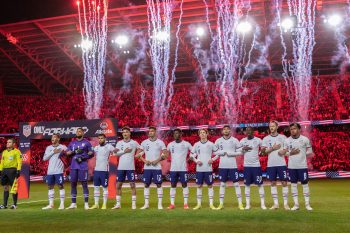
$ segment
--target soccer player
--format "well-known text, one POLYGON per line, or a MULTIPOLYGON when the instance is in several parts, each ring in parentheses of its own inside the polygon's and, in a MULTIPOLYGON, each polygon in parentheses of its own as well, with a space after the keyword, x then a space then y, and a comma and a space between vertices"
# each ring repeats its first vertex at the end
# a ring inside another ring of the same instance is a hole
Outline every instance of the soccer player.
POLYGON ((149 188, 152 181, 157 186, 158 204, 158 209, 163 209, 162 204, 163 190, 161 185, 162 183, 162 173, 160 161, 164 160, 167 156, 166 146, 163 141, 157 138, 156 131, 156 127, 149 127, 149 130, 148 134, 149 138, 145 140, 141 143, 141 151, 138 156, 144 163, 144 169, 143 180, 145 185, 144 192, 145 204, 141 209, 149 209, 149 200, 150 190, 149 188), (145 158, 141 156, 144 152, 145 158))
POLYGON ((111 209, 117 209, 121 208, 122 186, 126 179, 127 178, 129 182, 132 194, 132 209, 136 209, 136 197, 135 174, 135 153, 139 152, 140 147, 139 143, 134 140, 130 139, 131 133, 130 128, 126 126, 122 128, 122 132, 123 140, 119 141, 116 146, 117 152, 117 156, 119 156, 119 161, 117 173, 117 186, 116 205, 111 209))
MULTIPOLYGON (((15 143, 15 139, 11 138, 12 139, 8 139, 6 145, 6 149, 2 152, 2 156, 0 164, 0 169, 1 185, 4 186, 4 196, 3 201, 4 201, 3 205, 0 205, 0 209, 7 209, 8 200, 9 196, 9 189, 14 183, 15 179, 20 177, 20 172, 22 164, 21 152, 17 149, 14 147, 16 142, 15 143)), ((13 205, 9 208, 13 209, 17 209, 17 204, 18 194, 16 193, 17 194, 12 194, 13 200, 13 205)))
POLYGON ((282 191, 283 195, 284 207, 286 210, 290 210, 288 203, 288 196, 287 175, 287 171, 286 162, 284 156, 279 155, 278 152, 283 149, 283 144, 286 138, 285 136, 277 133, 278 127, 278 123, 275 121, 271 121, 269 124, 270 134, 263 139, 262 144, 262 154, 268 154, 267 174, 267 178, 271 181, 271 194, 273 199, 274 205, 269 209, 273 210, 279 208, 278 196, 277 185, 276 187, 277 175, 282 184, 282 191))
POLYGON ((60 199, 60 203, 59 210, 63 210, 64 208, 65 193, 64 186, 64 179, 63 175, 64 171, 64 164, 61 159, 64 154, 62 153, 68 149, 65 145, 60 144, 60 134, 53 134, 51 138, 52 145, 48 146, 45 151, 44 158, 43 156, 43 161, 49 161, 46 179, 46 182, 48 186, 48 196, 49 204, 41 209, 45 210, 54 208, 54 195, 55 191, 54 189, 54 185, 57 184, 59 188, 60 199))
POLYGON ((226 187, 226 181, 232 181, 235 189, 237 200, 238 198, 238 209, 245 210, 242 203, 242 199, 241 190, 239 184, 239 176, 237 168, 236 156, 242 155, 240 148, 241 146, 239 141, 235 138, 231 136, 231 130, 229 125, 225 125, 222 130, 222 137, 216 140, 215 144, 219 150, 218 152, 220 157, 219 170, 219 178, 221 182, 220 185, 220 206, 216 209, 223 209, 225 191, 226 187))
POLYGON ((209 203, 210 209, 214 210, 216 209, 213 204, 213 200, 214 192, 212 184, 213 184, 213 174, 212 163, 219 157, 216 153, 214 158, 212 158, 213 153, 217 152, 218 150, 214 143, 208 140, 208 131, 205 129, 200 129, 198 132, 201 141, 196 142, 193 147, 191 153, 191 159, 197 164, 196 169, 197 196, 197 204, 194 210, 197 210, 201 208, 202 194, 202 187, 205 180, 206 185, 207 183, 208 189, 209 203))
POLYGON ((252 127, 247 127, 246 132, 248 137, 243 138, 240 142, 242 146, 242 150, 244 157, 244 173, 246 205, 245 209, 248 210, 251 208, 250 201, 250 185, 254 183, 258 186, 261 204, 261 209, 266 210, 265 202, 264 197, 264 190, 262 176, 262 171, 259 159, 259 149, 262 144, 262 139, 253 136, 254 131, 252 127))
POLYGON ((173 133, 174 141, 168 144, 167 149, 171 156, 170 179, 171 183, 170 196, 170 201, 171 203, 168 209, 175 209, 175 203, 176 187, 179 180, 181 182, 183 190, 184 205, 184 209, 189 209, 188 204, 189 189, 187 185, 188 178, 187 169, 187 156, 192 149, 192 147, 190 143, 182 139, 182 131, 179 129, 175 129, 173 133))
POLYGON ((103 134, 99 134, 98 139, 99 145, 93 148, 96 156, 96 163, 94 171, 93 179, 94 187, 94 205, 89 209, 99 209, 100 187, 101 185, 103 189, 103 203, 101 209, 105 210, 107 205, 108 193, 109 169, 109 157, 115 150, 114 146, 110 144, 106 143, 106 136, 103 134))
POLYGON ((291 136, 286 139, 283 146, 283 150, 279 151, 279 155, 284 156, 284 155, 289 156, 288 167, 289 174, 291 183, 291 190, 294 202, 294 206, 290 210, 294 211, 299 209, 298 192, 297 184, 299 180, 302 185, 303 189, 303 193, 305 201, 305 205, 306 209, 310 211, 313 210, 310 205, 309 194, 308 176, 307 161, 307 157, 311 157, 314 155, 311 144, 309 139, 301 134, 301 125, 297 123, 293 123, 289 125, 291 136))
POLYGON ((86 139, 84 137, 84 131, 82 128, 78 128, 76 132, 76 140, 72 141, 69 145, 66 153, 68 156, 72 156, 72 159, 70 167, 71 189, 71 194, 72 204, 66 209, 76 209, 77 207, 76 203, 77 191, 77 182, 80 181, 82 185, 83 189, 84 199, 85 202, 84 207, 85 211, 89 209, 88 200, 89 196, 88 183, 87 184, 88 176, 88 164, 87 160, 93 157, 94 154, 91 143, 86 139))

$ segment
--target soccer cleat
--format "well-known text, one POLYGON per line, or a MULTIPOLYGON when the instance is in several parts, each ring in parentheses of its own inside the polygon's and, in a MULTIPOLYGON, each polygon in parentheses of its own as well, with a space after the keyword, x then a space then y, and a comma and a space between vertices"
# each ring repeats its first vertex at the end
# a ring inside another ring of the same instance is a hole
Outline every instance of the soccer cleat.
POLYGON ((264 210, 266 210, 267 209, 265 205, 261 205, 261 209, 264 210))
POLYGON ((121 208, 120 204, 116 204, 115 206, 110 209, 120 209, 121 208))
POLYGON ((7 206, 1 205, 0 204, 0 209, 7 209, 7 206))
POLYGON ((68 207, 65 209, 77 209, 77 207, 76 203, 73 203, 68 207))
POLYGON ((247 205, 245 208, 245 210, 250 210, 251 206, 250 208, 250 205, 247 205))
POLYGON ((94 204, 93 206, 88 209, 99 209, 99 205, 98 204, 94 204))
POLYGON ((238 207, 240 210, 244 210, 243 204, 239 204, 238 207))
POLYGON ((193 209, 194 210, 202 209, 201 208, 201 204, 197 204, 193 209))
POLYGON ((158 204, 158 210, 162 210, 163 208, 164 207, 160 204, 158 204))
POLYGON ((144 205, 144 206, 140 208, 142 210, 149 209, 149 205, 144 205))
POLYGON ((306 210, 311 211, 314 209, 309 205, 304 206, 306 207, 306 210))
POLYGON ((88 203, 85 203, 84 205, 84 209, 87 210, 89 210, 89 206, 88 203))
POLYGON ((103 204, 101 208, 102 210, 106 210, 107 208, 106 204, 103 204))
POLYGON ((55 207, 51 205, 47 205, 47 206, 42 208, 42 210, 54 209, 53 208, 55 207))
POLYGON ((61 203, 58 209, 59 210, 64 210, 65 208, 64 209, 64 205, 65 204, 61 203))
POLYGON ((132 210, 136 210, 137 209, 136 204, 133 204, 132 206, 132 210))
POLYGON ((168 207, 166 208, 170 210, 171 209, 175 209, 175 205, 172 205, 172 204, 168 207))
POLYGON ((209 209, 216 210, 216 208, 212 203, 209 207, 211 208, 209 209))
POLYGON ((13 204, 14 205, 11 205, 10 209, 17 209, 17 206, 13 204))
POLYGON ((294 205, 291 209, 293 211, 299 210, 299 206, 298 205, 294 205))
POLYGON ((285 206, 284 204, 284 209, 287 210, 291 210, 288 204, 286 204, 285 206))
POLYGON ((224 208, 223 203, 220 203, 218 207, 217 206, 216 210, 220 210, 224 208))
POLYGON ((184 209, 189 209, 189 208, 188 204, 184 204, 184 209))
POLYGON ((274 205, 269 209, 271 210, 275 210, 279 209, 279 206, 278 205, 274 205))

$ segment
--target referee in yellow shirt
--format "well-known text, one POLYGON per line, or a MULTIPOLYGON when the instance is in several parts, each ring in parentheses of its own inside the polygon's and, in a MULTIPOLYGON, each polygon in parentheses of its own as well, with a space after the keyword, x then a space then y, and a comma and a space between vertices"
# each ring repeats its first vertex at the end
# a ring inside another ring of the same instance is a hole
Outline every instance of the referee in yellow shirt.
MULTIPOLYGON (((6 209, 9 197, 9 191, 11 186, 13 185, 15 178, 19 178, 22 164, 21 154, 19 150, 15 148, 14 147, 15 143, 15 139, 12 138, 7 140, 6 148, 2 153, 1 161, 0 165, 0 169, 1 185, 4 186, 4 204, 0 205, 0 209, 6 209)), ((17 207, 17 204, 18 194, 13 194, 13 200, 14 204, 9 208, 14 209, 18 208, 17 207)))

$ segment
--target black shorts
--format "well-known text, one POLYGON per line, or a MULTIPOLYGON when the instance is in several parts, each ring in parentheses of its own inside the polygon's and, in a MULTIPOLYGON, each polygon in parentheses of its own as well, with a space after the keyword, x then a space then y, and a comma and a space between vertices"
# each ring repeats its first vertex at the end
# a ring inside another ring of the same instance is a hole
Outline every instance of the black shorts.
POLYGON ((3 186, 8 185, 12 186, 16 177, 17 169, 15 168, 4 168, 2 172, 1 181, 1 185, 3 186))

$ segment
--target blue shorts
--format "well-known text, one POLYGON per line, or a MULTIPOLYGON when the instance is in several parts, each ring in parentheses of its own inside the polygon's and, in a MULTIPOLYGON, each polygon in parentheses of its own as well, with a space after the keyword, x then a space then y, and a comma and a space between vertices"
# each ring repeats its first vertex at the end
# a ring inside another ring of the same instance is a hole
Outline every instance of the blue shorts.
POLYGON ((182 184, 187 184, 188 179, 188 175, 187 172, 183 171, 175 172, 177 171, 170 171, 170 180, 171 184, 175 184, 176 185, 178 183, 179 179, 182 184))
POLYGON ((99 186, 97 187, 101 186, 105 188, 108 187, 109 176, 109 172, 107 171, 94 171, 93 181, 94 185, 95 186, 99 186))
POLYGON ((213 173, 211 172, 196 172, 196 184, 199 185, 203 185, 204 182, 204 180, 207 185, 212 185, 213 183, 213 173))
POLYGON ((52 186, 56 184, 59 185, 63 185, 64 181, 63 173, 59 174, 47 175, 46 178, 46 183, 50 186, 52 186))
POLYGON ((229 181, 238 182, 239 180, 239 176, 238 169, 233 169, 219 168, 219 178, 221 182, 225 182, 229 181))
POLYGON ((271 181, 276 181, 278 176, 278 179, 281 181, 287 181, 287 167, 285 166, 277 166, 273 167, 267 167, 267 179, 269 179, 271 181))
POLYGON ((145 185, 150 185, 152 182, 152 180, 154 184, 161 184, 162 182, 162 171, 160 170, 155 170, 151 169, 153 170, 144 170, 143 179, 143 183, 144 181, 145 185))
POLYGON ((244 167, 244 184, 249 186, 250 185, 254 183, 254 184, 259 185, 263 184, 262 175, 262 171, 261 167, 244 167))
POLYGON ((84 182, 88 180, 88 170, 72 169, 70 171, 70 181, 73 182, 77 182, 79 181, 84 182))
POLYGON ((126 177, 129 182, 134 182, 135 180, 135 171, 133 170, 117 170, 117 181, 120 182, 125 182, 126 179, 126 177))
POLYGON ((289 175, 291 183, 298 183, 299 180, 302 184, 307 184, 308 182, 308 169, 288 169, 289 173, 289 175))

